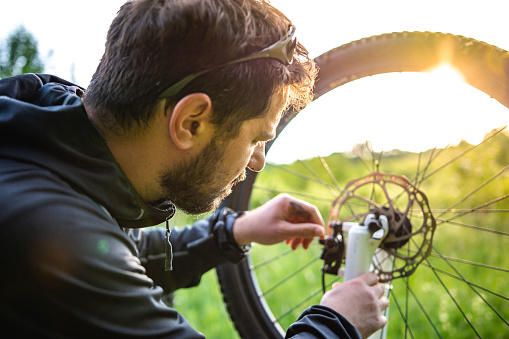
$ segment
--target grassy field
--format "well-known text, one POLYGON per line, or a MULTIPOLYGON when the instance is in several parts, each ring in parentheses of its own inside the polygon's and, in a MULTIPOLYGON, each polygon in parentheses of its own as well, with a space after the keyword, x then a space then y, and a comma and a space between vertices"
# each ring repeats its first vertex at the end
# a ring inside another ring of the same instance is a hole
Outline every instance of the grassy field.
MULTIPOLYGON (((468 151, 472 146, 464 143, 434 155, 432 151, 421 154, 397 152, 385 154, 379 170, 389 173, 403 174, 411 179, 415 176, 417 162, 422 170, 426 165, 425 159, 436 158, 426 171, 429 176, 419 185, 427 197, 438 224, 433 241, 432 255, 422 263, 411 277, 394 281, 392 287, 389 338, 411 337, 420 338, 437 337, 436 330, 447 338, 467 338, 479 336, 485 338, 506 338, 509 328, 506 323, 509 316, 509 304, 506 291, 509 260, 504 249, 508 248, 508 213, 490 213, 489 210, 502 209, 509 210, 509 199, 503 199, 480 208, 486 213, 466 213, 462 217, 457 216, 473 207, 480 206, 509 193, 509 171, 504 171, 509 161, 509 137, 502 133, 483 144, 482 150, 475 152, 468 151), (476 225, 488 228, 489 232, 470 227, 476 225), (447 165, 447 161, 461 155, 456 161, 447 165), (444 261, 439 256, 448 256, 450 260, 444 261), (452 206, 454 211, 441 212, 452 206), (499 171, 503 171, 502 175, 491 177, 499 171), (402 318, 407 318, 408 328, 402 318), (481 263, 474 266, 470 262, 481 263)), ((288 251, 286 245, 256 246, 252 249, 252 256, 258 281, 267 301, 283 328, 287 328, 306 307, 319 302, 321 295, 321 262, 318 258, 322 248, 315 242, 308 251, 288 251), (281 258, 263 266, 255 265, 276 256, 281 258), (286 279, 293 272, 299 272, 286 279)), ((320 159, 314 159, 301 163, 294 163, 282 169, 278 166, 268 166, 257 180, 252 202, 256 206, 272 198, 278 192, 288 192, 316 204, 326 220, 329 214, 332 199, 329 185, 295 176, 294 172, 304 173, 309 178, 330 178, 320 159)), ((238 338, 230 321, 220 294, 216 276, 213 271, 206 274, 199 287, 178 291, 175 296, 175 307, 199 330, 206 334, 208 338, 238 338)), ((334 154, 325 159, 341 188, 350 180, 368 174, 364 164, 357 158, 348 154, 334 154)))

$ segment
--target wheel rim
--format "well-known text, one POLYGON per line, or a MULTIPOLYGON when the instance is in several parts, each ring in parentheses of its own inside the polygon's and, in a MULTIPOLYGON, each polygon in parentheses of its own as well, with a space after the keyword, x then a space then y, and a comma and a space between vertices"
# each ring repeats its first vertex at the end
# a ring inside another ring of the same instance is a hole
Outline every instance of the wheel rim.
MULTIPOLYGON (((395 280, 390 291, 391 307, 389 335, 398 337, 463 336, 496 337, 508 331, 509 300, 503 288, 508 276, 509 263, 500 250, 509 244, 507 231, 503 226, 509 219, 509 186, 509 158, 502 145, 508 145, 507 129, 495 125, 491 134, 477 146, 464 144, 453 147, 432 149, 421 153, 407 154, 406 159, 413 158, 413 167, 396 163, 392 160, 403 155, 374 152, 371 145, 359 147, 357 152, 369 160, 351 156, 321 157, 288 165, 268 164, 267 169, 258 175, 250 201, 252 209, 282 191, 318 205, 325 218, 329 215, 331 203, 348 181, 356 178, 345 174, 341 168, 346 168, 352 173, 366 174, 377 170, 406 175, 427 194, 438 225, 431 253, 412 276, 395 280), (445 190, 447 194, 442 193, 444 178, 450 183, 445 190), (491 164, 479 163, 487 159, 496 159, 491 164), (284 180, 276 172, 285 173, 284 180), (484 156, 490 152, 494 152, 492 157, 484 156), (300 182, 305 177, 306 185, 300 182)), ((321 247, 315 242, 308 251, 291 252, 285 245, 270 247, 255 246, 251 254, 250 271, 259 286, 258 294, 269 307, 266 311, 285 329, 291 324, 305 307, 320 302, 321 292, 319 277, 322 263, 319 259, 321 247), (286 291, 308 291, 297 296, 286 291)), ((314 117, 324 122, 333 121, 330 117, 314 117)), ((286 131, 278 137, 276 145, 282 142, 286 131)), ((327 93, 317 85, 318 96, 327 93)), ((338 279, 329 276, 327 286, 338 279)), ((288 128, 297 128, 296 119, 288 128)), ((310 138, 304 122, 303 132, 310 138)), ((498 100, 504 103, 505 97, 499 95, 498 100)), ((332 80, 328 84, 339 85, 332 80)), ((376 140, 371 144, 376 147, 376 140)))

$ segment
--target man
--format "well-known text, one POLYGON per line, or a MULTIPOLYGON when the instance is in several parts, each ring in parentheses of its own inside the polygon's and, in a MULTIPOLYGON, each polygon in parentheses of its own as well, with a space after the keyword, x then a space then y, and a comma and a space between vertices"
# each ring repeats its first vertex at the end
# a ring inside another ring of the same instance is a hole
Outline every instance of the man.
MULTIPOLYGON (((273 244, 288 239, 293 247, 307 247, 313 238, 323 236, 323 221, 315 207, 286 195, 279 196, 260 208, 241 216, 227 209, 219 209, 208 219, 199 221, 192 226, 170 232, 160 228, 142 229, 171 219, 176 206, 186 212, 197 214, 215 209, 234 184, 245 176, 245 167, 257 172, 264 168, 264 143, 275 137, 275 127, 289 105, 303 106, 309 101, 316 71, 304 48, 295 41, 295 29, 284 15, 265 2, 228 0, 135 0, 124 4, 110 27, 104 55, 86 91, 54 76, 29 74, 0 81, 0 236, 4 241, 0 258, 4 273, 0 288, 1 331, 15 337, 202 338, 175 310, 161 302, 162 295, 179 288, 197 285, 204 272, 226 261, 237 262, 246 256, 244 246, 254 242, 273 244), (303 211, 306 216, 300 223, 290 223, 294 215, 303 211)), ((384 325, 387 320, 379 314, 388 304, 375 275, 367 274, 326 292, 321 303, 308 309, 288 331, 287 336, 356 338, 368 335, 384 325)))

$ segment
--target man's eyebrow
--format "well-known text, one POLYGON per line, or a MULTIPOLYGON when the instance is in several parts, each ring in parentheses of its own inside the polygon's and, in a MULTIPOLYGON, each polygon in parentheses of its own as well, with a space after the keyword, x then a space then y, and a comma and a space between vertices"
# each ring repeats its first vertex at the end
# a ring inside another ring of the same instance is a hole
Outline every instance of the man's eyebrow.
POLYGON ((271 140, 275 138, 276 136, 276 134, 272 132, 265 132, 260 134, 259 138, 263 140, 271 140))
POLYGON ((259 140, 267 140, 265 141, 271 140, 275 138, 276 138, 276 133, 272 132, 263 132, 258 136, 259 140))

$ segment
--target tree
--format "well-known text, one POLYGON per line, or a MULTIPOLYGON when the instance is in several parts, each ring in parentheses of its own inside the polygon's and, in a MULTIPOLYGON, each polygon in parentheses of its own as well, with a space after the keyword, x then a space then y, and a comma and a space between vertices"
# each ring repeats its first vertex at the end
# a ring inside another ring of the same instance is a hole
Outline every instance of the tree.
POLYGON ((10 34, 5 42, 0 45, 0 79, 3 78, 25 73, 41 73, 44 69, 44 65, 39 55, 38 48, 38 43, 34 36, 22 26, 20 26, 10 34))

